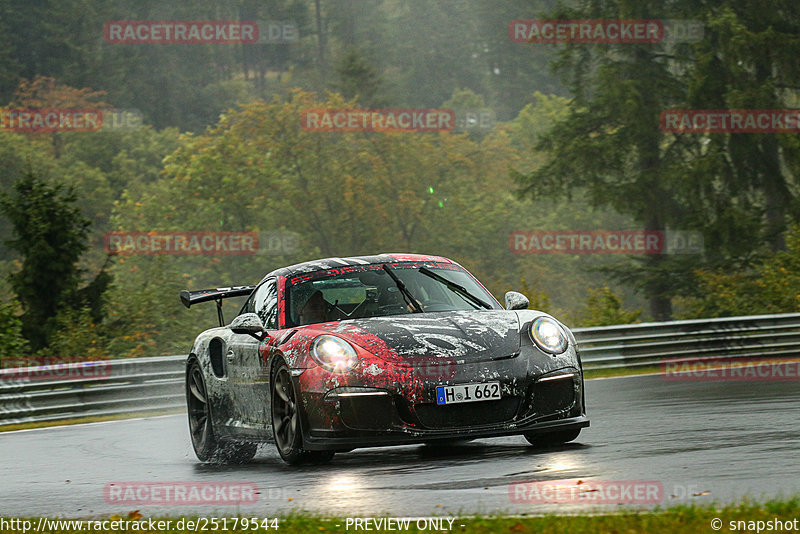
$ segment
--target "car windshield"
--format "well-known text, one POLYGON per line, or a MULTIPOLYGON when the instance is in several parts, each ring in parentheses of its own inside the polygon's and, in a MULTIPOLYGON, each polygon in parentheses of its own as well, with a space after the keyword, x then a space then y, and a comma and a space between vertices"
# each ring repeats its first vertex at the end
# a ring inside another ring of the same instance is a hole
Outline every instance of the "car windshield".
POLYGON ((287 326, 297 326, 338 320, 420 313, 483 309, 500 309, 495 300, 468 272, 453 264, 433 262, 422 265, 413 263, 376 264, 335 269, 300 275, 289 279, 286 290, 287 314, 287 326))

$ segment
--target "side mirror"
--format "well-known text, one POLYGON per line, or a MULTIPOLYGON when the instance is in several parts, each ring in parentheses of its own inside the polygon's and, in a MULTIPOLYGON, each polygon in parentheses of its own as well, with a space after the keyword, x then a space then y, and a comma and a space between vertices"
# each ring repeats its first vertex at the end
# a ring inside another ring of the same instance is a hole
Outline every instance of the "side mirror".
POLYGON ((514 310, 527 309, 529 305, 529 301, 527 297, 521 293, 514 291, 508 291, 505 295, 505 308, 508 310, 514 310))
POLYGON ((259 341, 267 337, 265 328, 259 316, 254 313, 245 313, 238 316, 230 323, 229 327, 234 333, 241 334, 248 334, 258 339, 259 341))

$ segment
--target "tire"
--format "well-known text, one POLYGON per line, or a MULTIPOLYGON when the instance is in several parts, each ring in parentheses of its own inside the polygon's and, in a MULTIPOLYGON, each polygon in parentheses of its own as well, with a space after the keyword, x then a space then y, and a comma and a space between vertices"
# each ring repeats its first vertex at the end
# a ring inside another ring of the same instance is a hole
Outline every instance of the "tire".
POLYGON ((553 447, 561 445, 574 440, 579 436, 581 429, 574 430, 569 430, 545 433, 527 433, 523 435, 529 443, 538 447, 553 447))
POLYGON ((299 397, 291 377, 289 369, 285 362, 281 362, 275 369, 271 383, 271 401, 270 405, 273 434, 278 452, 283 460, 291 465, 297 465, 303 463, 326 463, 333 458, 335 451, 308 451, 303 449, 302 436, 302 426, 299 397))
POLYGON ((235 464, 240 464, 248 462, 255 456, 257 449, 257 444, 248 442, 232 441, 219 441, 214 431, 209 400, 202 370, 198 361, 194 358, 187 368, 186 385, 187 409, 190 435, 193 448, 198 459, 204 462, 217 462, 235 464))

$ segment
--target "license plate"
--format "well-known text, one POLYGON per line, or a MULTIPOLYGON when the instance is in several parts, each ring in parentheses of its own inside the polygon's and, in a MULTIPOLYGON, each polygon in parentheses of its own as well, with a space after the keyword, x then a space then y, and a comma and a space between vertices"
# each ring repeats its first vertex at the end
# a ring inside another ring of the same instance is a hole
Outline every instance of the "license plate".
POLYGON ((479 383, 463 384, 451 386, 438 386, 436 389, 438 405, 461 403, 501 399, 501 390, 499 382, 491 382, 489 383, 479 383))

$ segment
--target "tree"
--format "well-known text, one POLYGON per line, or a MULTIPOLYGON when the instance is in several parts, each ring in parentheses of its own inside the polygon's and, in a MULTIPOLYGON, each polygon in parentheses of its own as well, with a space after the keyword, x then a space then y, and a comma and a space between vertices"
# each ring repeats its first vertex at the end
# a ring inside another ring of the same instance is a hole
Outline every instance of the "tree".
POLYGON ((482 69, 487 77, 485 93, 488 101, 500 119, 510 119, 529 102, 530 94, 535 91, 547 94, 566 95, 566 89, 548 67, 557 50, 551 45, 516 43, 509 39, 508 28, 510 21, 518 19, 543 19, 543 13, 553 10, 554 0, 474 0, 464 4, 470 6, 477 20, 475 33, 470 36, 475 43, 475 52, 479 55, 482 69))
POLYGON ((82 273, 77 264, 82 254, 87 248, 87 235, 90 223, 73 204, 77 201, 75 193, 58 185, 52 186, 40 180, 30 170, 14 186, 15 195, 3 194, 0 198, 0 211, 12 222, 14 238, 6 242, 7 246, 22 256, 21 269, 9 276, 9 281, 23 309, 22 322, 22 331, 34 351, 47 346, 54 320, 62 308, 73 308, 79 301, 78 291, 82 273))
POLYGON ((800 311, 800 226, 792 225, 786 235, 786 249, 770 253, 759 259, 749 268, 737 270, 702 268, 697 270, 698 290, 695 296, 685 299, 686 310, 685 318, 712 317, 785 313, 795 313, 800 311))
MULTIPOLYGON (((800 172, 800 147, 794 134, 752 133, 696 135, 674 135, 683 143, 692 143, 694 147, 688 171, 693 209, 691 216, 702 224, 707 233, 706 242, 712 245, 717 256, 715 268, 726 263, 746 266, 759 249, 781 250, 785 247, 784 234, 788 224, 799 217, 796 192, 797 177, 800 172)), ((800 73, 797 60, 800 51, 800 5, 789 0, 762 5, 732 0, 724 0, 696 12, 696 18, 705 22, 705 38, 694 47, 695 60, 687 71, 686 78, 688 107, 699 109, 773 109, 796 108, 800 73)))
POLYGON ((582 326, 604 326, 624 324, 629 324, 637 322, 641 314, 641 310, 633 310, 627 311, 622 308, 622 300, 607 285, 601 288, 593 289, 589 289, 586 304, 582 326))
MULTIPOLYGON (((13 98, 9 105, 13 108, 28 108, 83 109, 87 108, 98 109, 109 108, 108 104, 98 100, 105 93, 101 91, 94 91, 88 88, 78 89, 59 82, 54 78, 43 76, 36 76, 32 80, 24 79, 20 81, 13 98)), ((60 157, 64 134, 59 132, 34 132, 26 135, 36 138, 50 138, 52 144, 54 157, 60 157)))
POLYGON ((386 9, 386 30, 380 48, 383 52, 381 59, 388 83, 397 88, 401 100, 398 104, 422 107, 436 107, 447 99, 456 87, 466 87, 478 93, 485 93, 485 86, 489 74, 483 56, 483 43, 476 39, 478 23, 473 11, 472 3, 453 0, 442 0, 435 2, 423 0, 408 0, 391 3, 386 9))
POLYGON ((22 322, 17 314, 18 303, 14 302, 8 304, 4 304, 0 303, 0 365, 3 359, 14 359, 18 360, 20 356, 26 352, 28 348, 27 342, 22 334, 22 322))
POLYGON ((5 30, 9 25, 1 11, 0 13, 0 102, 5 102, 12 93, 16 86, 21 73, 22 68, 18 60, 15 56, 15 51, 13 47, 12 41, 5 30))
POLYGON ((537 291, 551 296, 555 308, 578 310, 584 301, 586 285, 597 286, 607 281, 581 268, 610 258, 525 255, 512 254, 507 241, 511 230, 562 227, 567 212, 572 223, 629 221, 616 213, 586 210, 586 202, 543 200, 531 206, 516 199, 508 172, 509 164, 527 165, 514 137, 527 139, 564 106, 560 100, 541 98, 518 124, 498 126, 477 142, 470 135, 445 132, 320 132, 304 130, 299 119, 306 110, 354 108, 356 103, 331 93, 323 100, 310 93, 295 90, 286 97, 253 102, 223 115, 217 125, 200 135, 183 135, 179 149, 165 159, 164 173, 152 181, 132 183, 115 206, 111 227, 121 231, 290 231, 298 235, 298 250, 280 255, 263 254, 236 256, 120 256, 113 267, 115 282, 109 294, 111 305, 105 324, 113 328, 113 354, 176 350, 188 343, 199 313, 207 313, 208 324, 214 324, 213 307, 187 313, 175 297, 179 289, 255 283, 270 269, 318 257, 372 254, 379 252, 418 252, 448 256, 468 267, 499 299, 508 289, 519 289, 521 272, 537 291))
MULTIPOLYGON (((13 77, 11 90, 21 78, 33 79, 37 76, 60 78, 69 84, 83 85, 97 66, 95 51, 98 35, 97 30, 107 18, 103 12, 103 3, 92 0, 38 0, 34 2, 26 0, 7 0, 0 3, 0 32, 2 43, 0 55, 0 63, 13 67, 9 72, 2 68, 2 77, 13 77)), ((6 102, 11 93, 3 91, 0 96, 6 102)))
POLYGON ((335 66, 336 79, 333 85, 334 89, 348 99, 358 98, 359 105, 366 108, 376 108, 387 104, 386 98, 382 96, 382 81, 380 73, 356 48, 349 48, 335 66))
MULTIPOLYGON (((531 173, 514 175, 523 195, 538 199, 545 195, 568 195, 575 189, 586 189, 593 206, 608 206, 631 217, 647 231, 665 231, 671 223, 681 224, 684 209, 675 190, 679 190, 683 178, 678 147, 665 143, 665 135, 659 128, 660 112, 682 101, 686 92, 674 73, 675 62, 682 51, 672 49, 668 55, 663 47, 649 43, 627 44, 570 44, 564 49, 555 65, 568 79, 572 98, 567 119, 555 125, 536 145, 536 149, 547 154, 547 161, 531 173)), ((649 255, 644 259, 618 269, 618 276, 632 283, 649 298, 651 316, 657 320, 668 320, 672 314, 671 295, 679 290, 660 274, 666 271, 673 271, 677 267, 662 255, 649 255)), ((579 8, 558 10, 553 19, 644 19, 665 18, 666 12, 660 2, 649 1, 632 3, 612 1, 604 3, 582 2, 579 8)))
MULTIPOLYGON (((297 63, 303 63, 297 59, 303 53, 297 54, 294 44, 282 43, 260 43, 242 45, 241 60, 245 79, 254 83, 257 95, 263 98, 269 95, 266 77, 268 72, 276 72, 279 82, 284 72, 292 70, 297 63)), ((291 21, 295 24, 301 38, 312 32, 308 3, 301 0, 243 0, 239 9, 239 15, 241 20, 291 21)))

